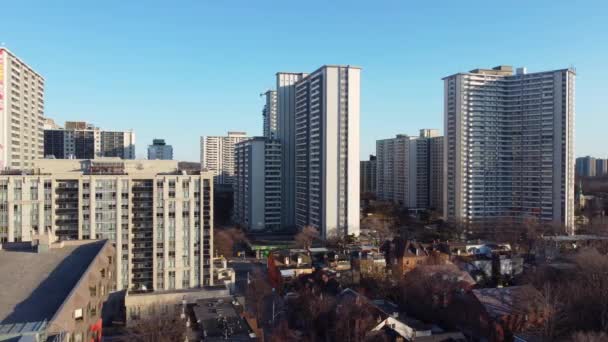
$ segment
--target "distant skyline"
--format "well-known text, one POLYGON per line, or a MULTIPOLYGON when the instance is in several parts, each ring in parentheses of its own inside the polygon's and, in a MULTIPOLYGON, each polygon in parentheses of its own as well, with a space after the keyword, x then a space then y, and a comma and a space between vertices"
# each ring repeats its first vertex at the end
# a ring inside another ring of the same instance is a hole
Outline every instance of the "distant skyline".
POLYGON ((85 2, 73 0, 55 2, 23 0, 2 4, 3 18, 0 28, 0 42, 45 78, 45 115, 60 124, 66 121, 86 121, 108 130, 135 130, 137 158, 144 158, 153 138, 162 138, 174 147, 174 158, 180 160, 199 161, 199 136, 225 134, 229 131, 245 131, 249 136, 262 135, 262 109, 265 99, 258 95, 275 87, 275 73, 279 71, 311 71, 325 64, 348 64, 362 67, 361 94, 361 159, 375 152, 375 140, 402 134, 417 135, 420 128, 438 128, 443 132, 443 77, 476 68, 487 68, 502 64, 528 68, 532 72, 575 67, 577 71, 575 141, 576 156, 608 157, 604 133, 608 127, 608 55, 606 15, 608 4, 604 1, 515 1, 489 6, 487 1, 412 3, 401 1, 310 1, 303 3, 284 1, 123 1, 85 2))

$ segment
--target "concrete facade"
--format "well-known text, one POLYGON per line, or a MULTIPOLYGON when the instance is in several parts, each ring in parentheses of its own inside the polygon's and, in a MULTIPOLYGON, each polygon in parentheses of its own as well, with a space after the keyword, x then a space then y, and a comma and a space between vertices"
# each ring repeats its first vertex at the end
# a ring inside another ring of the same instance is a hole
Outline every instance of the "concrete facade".
POLYGON ((173 160, 173 148, 171 145, 167 145, 164 139, 153 139, 153 144, 148 146, 148 160, 173 160))
POLYGON ((601 176, 608 174, 608 160, 589 156, 576 158, 575 166, 576 172, 578 176, 588 177, 601 176))
POLYGON ((360 161, 360 193, 376 193, 376 182, 377 166, 376 157, 371 154, 369 160, 360 161))
POLYGON ((50 126, 44 130, 44 157, 60 159, 91 159, 101 157, 118 157, 124 159, 135 159, 135 133, 131 131, 104 131, 87 122, 71 122, 69 121, 65 123, 65 128, 50 126))
POLYGON ((574 103, 575 71, 570 69, 533 73, 527 73, 524 67, 514 72, 510 66, 501 66, 491 69, 478 69, 444 78, 444 126, 446 136, 444 158, 444 217, 471 223, 500 220, 519 221, 527 217, 533 217, 545 222, 551 222, 572 228, 574 220, 574 103))
POLYGON ((282 186, 281 184, 283 198, 282 217, 282 223, 284 227, 289 229, 295 227, 295 115, 296 91, 295 84, 308 74, 302 73, 294 73, 280 72, 276 74, 277 88, 277 111, 278 137, 281 143, 282 149, 282 186))
POLYGON ((295 147, 295 224, 299 229, 309 225, 318 229, 323 238, 347 235, 359 235, 359 201, 360 197, 359 156, 360 81, 360 67, 325 65, 295 83, 295 147))
POLYGON ((0 46, 0 169, 10 168, 14 169, 31 168, 33 160, 43 158, 44 92, 44 78, 6 48, 0 46))
POLYGON ((265 97, 265 104, 262 112, 263 116, 263 136, 269 138, 278 138, 278 119, 277 96, 277 91, 273 90, 268 90, 263 94, 265 97))
POLYGON ((411 209, 425 209, 440 210, 442 205, 443 159, 443 137, 439 135, 438 129, 421 129, 418 138, 400 134, 393 138, 376 141, 377 198, 381 200, 387 200, 411 209))
POLYGON ((212 284, 213 216, 213 184, 210 173, 202 172, 188 172, 179 170, 177 161, 122 160, 115 158, 90 160, 61 160, 45 159, 36 161, 34 173, 0 176, 0 241, 31 241, 32 237, 42 232, 51 233, 61 240, 75 240, 95 238, 112 240, 116 246, 117 289, 126 289, 135 291, 185 288, 212 284))
POLYGON ((201 137, 201 165, 202 169, 211 172, 213 175, 215 184, 232 184, 234 175, 234 148, 236 143, 248 139, 245 132, 228 132, 227 136, 205 136, 201 137))
POLYGON ((281 146, 279 140, 262 137, 256 137, 235 144, 235 172, 234 193, 234 221, 246 229, 254 231, 269 230, 278 231, 282 229, 281 220, 282 196, 281 191, 281 146))

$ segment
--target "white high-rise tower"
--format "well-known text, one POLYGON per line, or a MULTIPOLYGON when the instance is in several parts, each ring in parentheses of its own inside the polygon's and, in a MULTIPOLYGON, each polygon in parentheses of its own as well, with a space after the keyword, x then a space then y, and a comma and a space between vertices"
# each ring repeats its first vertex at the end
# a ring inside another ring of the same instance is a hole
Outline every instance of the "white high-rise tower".
POLYGON ((486 221, 511 221, 520 222, 526 218, 535 218, 542 222, 551 222, 572 228, 574 220, 574 132, 575 98, 574 94, 575 70, 566 69, 534 73, 527 73, 524 67, 514 72, 510 66, 500 66, 492 69, 476 69, 466 73, 460 73, 444 78, 444 123, 445 127, 444 180, 444 215, 449 219, 456 219, 471 223, 482 223, 486 221))

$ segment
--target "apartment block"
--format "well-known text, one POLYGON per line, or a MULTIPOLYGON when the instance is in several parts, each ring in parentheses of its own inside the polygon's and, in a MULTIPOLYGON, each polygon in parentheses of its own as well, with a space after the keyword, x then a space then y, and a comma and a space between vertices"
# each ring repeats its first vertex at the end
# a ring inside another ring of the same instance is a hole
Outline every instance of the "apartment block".
POLYGON ((393 138, 376 141, 377 184, 376 191, 378 199, 390 201, 410 209, 423 209, 440 210, 442 205, 443 137, 439 135, 438 130, 430 129, 422 129, 417 137, 400 134, 393 138))
POLYGON ((608 174, 608 160, 606 159, 596 159, 596 172, 595 170, 596 176, 604 176, 608 174))
POLYGON ((543 222, 551 222, 572 228, 574 217, 574 152, 575 72, 571 68, 529 74, 525 68, 518 68, 515 72, 511 66, 499 66, 492 69, 476 69, 466 73, 459 73, 444 78, 444 122, 445 134, 444 217, 474 224, 497 220, 520 221, 525 218, 536 218, 543 222))
POLYGON ((376 172, 377 174, 376 165, 376 156, 370 155, 368 160, 360 161, 360 193, 376 193, 376 172))
POLYGON ((269 138, 277 138, 278 124, 277 96, 277 92, 273 90, 268 90, 263 94, 265 97, 265 104, 263 110, 263 136, 269 138))
POLYGON ((300 229, 307 225, 317 228, 323 238, 354 234, 359 235, 359 128, 360 106, 360 67, 327 65, 303 77, 295 83, 295 99, 294 136, 295 176, 295 225, 300 229))
POLYGON ((600 175, 605 174, 604 169, 604 165, 606 165, 606 160, 600 159, 595 158, 590 156, 585 156, 587 157, 582 157, 576 158, 575 164, 576 174, 579 176, 588 177, 592 177, 600 175))
POLYGON ((281 146, 279 140, 263 137, 256 137, 237 143, 235 147, 235 181, 233 185, 234 189, 234 221, 246 229, 252 231, 278 231, 282 230, 281 219, 282 198, 281 189, 281 146))
POLYGON ((44 78, 5 47, 0 47, 0 119, 2 123, 0 131, 0 169, 13 169, 30 168, 34 159, 42 158, 43 154, 44 96, 44 78))
POLYGON ((204 172, 190 172, 178 169, 178 161, 154 160, 122 160, 115 157, 85 160, 40 159, 34 162, 34 172, 6 175, 0 175, 0 242, 31 241, 33 237, 42 233, 51 234, 62 240, 108 239, 116 245, 116 259, 117 289, 144 291, 178 289, 212 284, 213 217, 212 174, 204 172))
POLYGON ((87 122, 77 121, 69 121, 65 123, 65 128, 55 126, 44 130, 44 156, 48 158, 65 159, 91 159, 101 157, 118 157, 124 159, 135 159, 135 133, 131 131, 104 131, 87 122))
POLYGON ((135 159, 135 133, 131 131, 101 131, 101 156, 106 157, 116 157, 124 159, 135 159))
POLYGON ((245 132, 228 132, 227 136, 205 136, 201 137, 201 167, 205 170, 213 174, 215 184, 232 184, 234 175, 234 158, 235 144, 243 140, 248 139, 245 132))
POLYGON ((282 149, 282 192, 283 196, 282 223, 288 229, 295 227, 295 107, 296 91, 295 84, 307 75, 306 73, 298 73, 280 72, 276 74, 277 90, 277 111, 278 137, 281 143, 282 149))
POLYGON ((153 144, 148 146, 148 160, 173 160, 173 148, 171 145, 167 145, 164 139, 153 139, 153 144))
POLYGON ((409 175, 410 153, 410 137, 403 134, 399 134, 394 138, 384 139, 376 141, 377 184, 376 189, 377 198, 381 200, 388 200, 403 205, 408 203, 409 184, 408 179, 409 175))

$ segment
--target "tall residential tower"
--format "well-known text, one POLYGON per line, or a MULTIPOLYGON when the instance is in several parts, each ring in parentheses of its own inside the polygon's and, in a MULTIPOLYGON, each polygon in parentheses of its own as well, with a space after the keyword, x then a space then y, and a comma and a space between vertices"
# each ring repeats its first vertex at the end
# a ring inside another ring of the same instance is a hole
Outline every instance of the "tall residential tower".
POLYGON ((31 169, 33 160, 43 158, 44 94, 44 78, 24 62, 4 47, 0 47, 0 169, 8 168, 13 169, 31 169))
POLYGON ((377 198, 383 200, 388 200, 411 209, 424 209, 441 210, 442 203, 443 163, 443 137, 439 135, 438 129, 421 129, 418 138, 400 134, 393 138, 376 141, 377 165, 377 198))
POLYGON ((574 129, 575 101, 574 97, 575 73, 573 69, 565 69, 527 74, 525 67, 514 72, 511 66, 499 66, 492 69, 476 69, 466 73, 459 73, 444 78, 444 118, 445 136, 444 215, 449 218, 475 224, 491 221, 521 222, 524 218, 536 218, 540 221, 564 225, 572 229, 574 218, 574 129))
POLYGON ((325 65, 295 83, 295 109, 294 126, 295 142, 294 146, 295 158, 295 223, 297 227, 312 226, 318 229, 323 238, 353 234, 359 236, 359 129, 360 107, 360 67, 325 65))
POLYGON ((277 138, 277 114, 278 116, 277 107, 277 92, 274 90, 268 90, 263 94, 261 94, 265 96, 265 104, 262 112, 263 116, 263 136, 269 138, 277 138))
POLYGON ((205 136, 201 137, 201 167, 206 170, 211 172, 214 176, 214 184, 232 184, 234 175, 234 158, 235 144, 243 140, 248 139, 245 132, 228 132, 227 136, 205 136))
POLYGON ((295 103, 296 93, 295 84, 308 74, 302 73, 294 73, 280 72, 276 74, 277 82, 277 113, 278 137, 282 147, 282 176, 281 185, 283 197, 282 220, 282 224, 285 228, 290 229, 295 227, 295 103))

